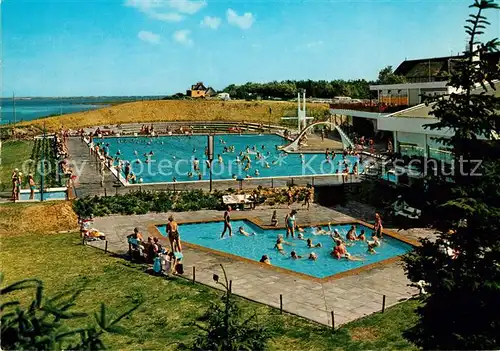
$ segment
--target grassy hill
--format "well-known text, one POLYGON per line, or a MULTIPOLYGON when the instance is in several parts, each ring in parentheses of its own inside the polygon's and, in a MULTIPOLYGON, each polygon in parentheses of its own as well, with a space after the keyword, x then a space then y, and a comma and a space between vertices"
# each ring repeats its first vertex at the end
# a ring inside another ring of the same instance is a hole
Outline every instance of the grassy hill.
MULTIPOLYGON (((278 123, 283 116, 297 116, 297 103, 289 102, 257 101, 226 101, 204 100, 161 100, 159 101, 145 101, 125 103, 96 110, 76 113, 24 122, 18 125, 23 126, 33 125, 41 128, 45 121, 48 131, 56 131, 62 127, 74 129, 96 125, 117 124, 168 121, 211 121, 215 120, 226 121, 240 121, 268 123, 271 116, 271 123, 278 123), (268 113, 270 107, 273 114, 268 113)), ((308 104, 308 116, 316 117, 325 116, 329 113, 327 104, 308 104)))

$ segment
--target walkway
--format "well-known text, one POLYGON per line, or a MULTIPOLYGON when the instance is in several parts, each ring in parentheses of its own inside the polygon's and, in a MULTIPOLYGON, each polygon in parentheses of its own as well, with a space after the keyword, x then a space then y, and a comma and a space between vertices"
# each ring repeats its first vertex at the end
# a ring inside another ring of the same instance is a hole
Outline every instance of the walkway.
MULTIPOLYGON (((185 248, 184 255, 186 278, 192 279, 192 267, 196 266, 196 281, 211 286, 215 286, 211 278, 214 273, 221 274, 219 264, 223 264, 232 282, 233 292, 246 298, 278 308, 280 304, 280 294, 283 294, 283 310, 325 325, 331 325, 331 311, 335 311, 335 325, 343 324, 361 317, 381 310, 383 295, 386 295, 386 306, 390 306, 410 297, 417 292, 410 286, 399 262, 377 267, 357 274, 323 282, 312 280, 284 272, 274 270, 255 264, 248 263, 195 249, 185 248)), ((135 226, 152 235, 158 236, 158 232, 154 229, 154 224, 166 223, 167 214, 152 214, 125 216, 118 215, 95 218, 95 227, 106 234, 108 241, 108 250, 118 254, 128 251, 126 236, 132 232, 135 226)), ((306 225, 316 222, 347 221, 354 219, 331 209, 313 204, 309 211, 299 210, 299 224, 306 225)), ((175 213, 176 221, 221 219, 223 212, 205 211, 175 213)), ((265 223, 269 222, 273 208, 259 208, 255 210, 235 213, 234 217, 245 215, 258 218, 265 223)), ((286 207, 278 210, 278 218, 283 218, 287 211, 286 207)), ((92 243, 92 245, 103 248, 104 242, 92 243)), ((402 230, 399 235, 406 235, 402 230)))

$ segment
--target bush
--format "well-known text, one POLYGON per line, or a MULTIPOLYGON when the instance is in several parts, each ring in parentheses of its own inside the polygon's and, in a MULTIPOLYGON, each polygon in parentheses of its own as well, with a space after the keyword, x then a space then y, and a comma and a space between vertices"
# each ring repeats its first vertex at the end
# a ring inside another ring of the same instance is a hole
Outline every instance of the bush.
POLYGON ((81 198, 75 201, 73 205, 74 211, 81 217, 100 216, 104 216, 112 214, 123 214, 127 215, 138 214, 144 214, 148 212, 189 211, 203 210, 201 209, 221 210, 224 208, 221 201, 222 193, 218 192, 211 193, 205 193, 200 190, 193 190, 179 193, 171 191, 136 191, 121 195, 109 197, 97 197, 99 196, 81 198))

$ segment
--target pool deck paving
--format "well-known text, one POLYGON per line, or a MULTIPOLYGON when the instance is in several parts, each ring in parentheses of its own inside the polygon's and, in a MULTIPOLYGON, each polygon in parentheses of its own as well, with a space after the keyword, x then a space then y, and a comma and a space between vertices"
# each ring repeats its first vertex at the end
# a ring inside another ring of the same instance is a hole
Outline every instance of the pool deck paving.
MULTIPOLYGON (((298 275, 262 264, 249 262, 186 246, 183 248, 185 277, 192 280, 193 265, 196 267, 196 282, 218 288, 213 281, 213 274, 221 274, 220 264, 223 264, 232 283, 232 292, 248 299, 279 308, 281 293, 283 300, 283 310, 328 326, 332 325, 331 311, 334 311, 335 325, 340 325, 370 314, 381 311, 383 296, 386 296, 386 308, 412 296, 417 293, 417 289, 410 287, 400 262, 396 261, 357 272, 351 275, 343 275, 335 279, 321 280, 298 275)), ((133 233, 133 228, 137 227, 146 235, 160 236, 154 225, 167 223, 167 214, 150 213, 143 215, 115 215, 95 218, 94 227, 106 234, 108 252, 122 254, 128 251, 127 235, 133 233)), ((313 204, 309 211, 298 205, 292 207, 298 209, 298 224, 304 226, 316 223, 355 221, 354 218, 329 208, 313 204)), ((283 218, 288 210, 286 206, 272 208, 267 207, 233 213, 233 219, 246 217, 255 218, 266 224, 269 223, 273 210, 278 210, 278 219, 283 218)), ((193 212, 181 212, 173 214, 178 222, 206 221, 222 219, 223 212, 210 210, 204 210, 193 212)), ((397 233, 411 240, 424 236, 433 236, 431 231, 423 229, 418 231, 407 232, 402 230, 397 233)), ((104 242, 91 242, 90 245, 104 249, 104 242)))

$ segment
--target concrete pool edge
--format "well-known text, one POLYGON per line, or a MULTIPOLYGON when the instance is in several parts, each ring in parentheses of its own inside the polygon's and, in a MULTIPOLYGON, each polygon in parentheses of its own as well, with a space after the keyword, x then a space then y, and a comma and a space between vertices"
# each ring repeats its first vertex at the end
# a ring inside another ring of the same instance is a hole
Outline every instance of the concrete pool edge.
MULTIPOLYGON (((292 270, 276 266, 266 264, 240 256, 220 251, 196 244, 183 241, 181 245, 194 249, 243 262, 248 262, 255 265, 279 272, 297 276, 305 279, 319 283, 328 282, 348 276, 358 275, 363 272, 401 261, 400 255, 393 257, 342 272, 331 275, 324 278, 319 278, 292 270)), ((236 216, 232 217, 232 221, 245 220, 264 230, 273 229, 285 229, 284 225, 276 226, 265 225, 260 219, 255 217, 242 215, 244 216, 236 216)), ((390 230, 383 229, 383 234, 414 247, 419 246, 418 242, 404 237, 390 230)), ((362 225, 369 228, 374 226, 357 218, 352 220, 338 221, 331 221, 330 225, 345 225, 349 224, 362 225)), ((178 223, 178 225, 203 223, 222 222, 224 218, 212 218, 205 220, 186 220, 178 223)), ((163 226, 167 224, 163 223, 152 223, 148 225, 148 232, 151 234, 159 234, 161 239, 169 240, 159 231, 158 226, 163 226)), ((317 226, 315 225, 327 226, 329 223, 320 222, 307 224, 310 226, 317 226)))

